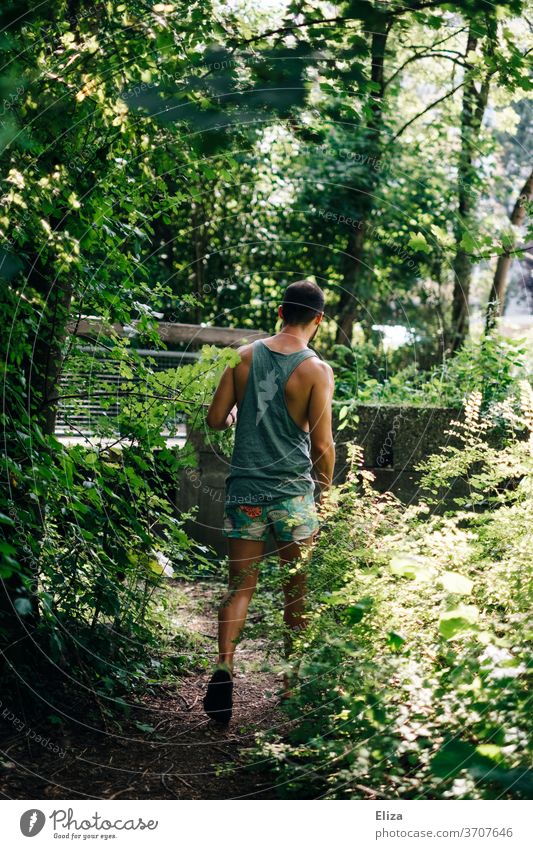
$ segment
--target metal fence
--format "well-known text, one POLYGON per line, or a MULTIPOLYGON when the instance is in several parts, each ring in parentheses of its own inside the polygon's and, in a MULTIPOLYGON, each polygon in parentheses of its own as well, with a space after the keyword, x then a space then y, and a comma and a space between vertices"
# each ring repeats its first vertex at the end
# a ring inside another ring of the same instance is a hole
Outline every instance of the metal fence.
MULTIPOLYGON (((120 372, 120 361, 111 356, 111 350, 97 346, 85 345, 78 348, 77 352, 86 357, 78 358, 74 355, 67 370, 60 380, 60 395, 62 399, 59 405, 56 426, 56 436, 63 441, 81 440, 94 434, 96 423, 105 418, 113 430, 118 434, 118 427, 113 427, 121 411, 122 400, 129 394, 123 387, 125 381, 120 372)), ((178 367, 196 360, 200 356, 198 352, 179 352, 164 350, 135 349, 135 353, 141 357, 152 359, 151 368, 156 372, 178 367)), ((180 424, 179 413, 175 421, 180 424)), ((134 378, 130 385, 137 385, 134 378)), ((184 426, 179 429, 184 433, 184 426)))

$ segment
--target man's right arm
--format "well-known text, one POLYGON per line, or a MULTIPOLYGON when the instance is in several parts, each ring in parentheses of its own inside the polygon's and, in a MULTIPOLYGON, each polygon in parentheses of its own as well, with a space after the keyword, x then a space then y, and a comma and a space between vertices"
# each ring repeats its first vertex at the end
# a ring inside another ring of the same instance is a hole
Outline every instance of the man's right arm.
POLYGON ((312 388, 309 405, 309 422, 311 445, 311 456, 316 475, 320 488, 321 494, 331 486, 333 476, 335 460, 335 448, 332 431, 332 401, 334 386, 334 378, 332 369, 327 363, 321 362, 318 365, 320 372, 312 388))

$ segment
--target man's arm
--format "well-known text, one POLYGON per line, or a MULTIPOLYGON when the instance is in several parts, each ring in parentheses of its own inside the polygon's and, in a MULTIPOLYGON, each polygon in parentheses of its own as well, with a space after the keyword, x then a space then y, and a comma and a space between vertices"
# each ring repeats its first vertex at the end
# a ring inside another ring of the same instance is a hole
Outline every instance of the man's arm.
POLYGON ((335 448, 332 431, 332 400, 334 388, 334 380, 333 371, 327 363, 320 362, 319 367, 321 371, 311 391, 309 406, 309 421, 311 444, 311 455, 321 494, 331 486, 335 461, 335 448))
POLYGON ((223 430, 231 426, 236 422, 237 412, 233 373, 233 368, 227 367, 224 371, 221 378, 207 413, 206 420, 208 426, 213 429, 218 430, 223 430))

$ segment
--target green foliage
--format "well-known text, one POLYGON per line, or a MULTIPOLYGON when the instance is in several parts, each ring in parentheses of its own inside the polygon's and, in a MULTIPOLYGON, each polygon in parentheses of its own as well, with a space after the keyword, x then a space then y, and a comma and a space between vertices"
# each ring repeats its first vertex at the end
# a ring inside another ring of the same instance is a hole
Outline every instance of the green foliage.
MULTIPOLYGON (((268 742, 293 792, 353 793, 354 776, 366 777, 392 795, 440 794, 463 795, 493 792, 491 782, 522 793, 529 776, 518 777, 525 708, 522 686, 523 571, 531 501, 524 484, 529 462, 515 438, 527 426, 515 400, 505 400, 524 370, 521 345, 489 336, 430 371, 406 365, 405 349, 388 361, 371 341, 375 323, 403 323, 417 342, 424 331, 433 363, 450 302, 450 261, 458 247, 473 260, 495 256, 516 242, 500 232, 509 195, 505 157, 513 150, 512 179, 522 176, 524 144, 485 128, 476 143, 476 167, 467 169, 469 198, 485 202, 496 181, 498 227, 480 201, 466 221, 458 219, 461 94, 453 92, 458 63, 479 86, 488 75, 496 84, 492 113, 506 108, 527 127, 527 111, 518 98, 529 86, 524 69, 526 54, 516 30, 519 0, 501 4, 496 17, 473 0, 414 12, 407 7, 341 3, 337 20, 319 24, 314 9, 288 8, 284 25, 271 35, 265 12, 219 14, 208 0, 157 4, 8 0, 1 5, 0 164, 4 186, 0 206, 0 354, 3 484, 0 500, 0 647, 21 647, 23 670, 35 667, 27 636, 63 671, 77 670, 100 693, 110 695, 152 675, 162 662, 187 670, 194 654, 188 634, 169 635, 161 576, 166 567, 185 577, 207 568, 204 551, 189 538, 171 503, 176 475, 195 461, 190 442, 180 452, 166 445, 180 422, 197 427, 224 365, 235 363, 235 352, 206 348, 195 364, 159 372, 116 335, 96 338, 121 376, 116 396, 95 375, 93 357, 78 346, 68 324, 93 314, 106 326, 136 324, 137 341, 149 348, 161 345, 156 319, 274 329, 277 306, 290 273, 316 276, 328 292, 328 317, 317 340, 330 353, 344 293, 353 299, 365 339, 362 345, 335 349, 340 427, 353 422, 357 403, 461 404, 468 393, 481 392, 477 410, 491 414, 503 434, 514 421, 505 450, 493 448, 480 417, 471 417, 462 452, 446 452, 426 465, 426 485, 435 490, 460 475, 471 484, 471 497, 446 519, 404 515, 393 499, 377 498, 355 474, 344 489, 317 548, 312 590, 316 605, 308 635, 302 636, 301 689, 291 710, 313 707, 288 742, 268 742), (98 394, 102 411, 88 445, 66 448, 53 437, 58 391, 73 411, 98 394), (383 81, 375 80, 378 34, 388 33, 383 81), (465 58, 465 30, 476 21, 480 48, 465 58), (438 101, 420 116, 420 92, 432 91, 438 79, 438 101)), ((227 454, 232 434, 215 432, 210 441, 227 454)))
POLYGON ((339 405, 353 409, 359 404, 370 403, 408 405, 461 407, 467 395, 475 391, 481 391, 483 407, 500 402, 506 398, 511 390, 527 375, 528 351, 524 340, 516 340, 496 335, 485 335, 479 341, 469 340, 452 358, 444 360, 442 364, 424 372, 412 364, 398 371, 394 371, 394 360, 389 364, 383 354, 369 343, 354 347, 353 351, 341 345, 334 347, 335 360, 339 367, 336 388, 339 405))
POLYGON ((529 702, 527 676, 532 664, 529 611, 531 606, 530 529, 533 519, 533 394, 524 381, 519 412, 513 399, 502 405, 507 417, 507 437, 498 449, 486 441, 489 425, 480 418, 480 394, 470 400, 461 430, 461 444, 427 460, 427 483, 436 486, 450 485, 466 452, 465 471, 474 493, 487 493, 483 511, 474 497, 446 515, 432 514, 428 503, 405 508, 390 495, 378 496, 371 486, 368 472, 357 471, 358 452, 352 450, 352 467, 346 483, 333 490, 323 508, 323 526, 308 569, 310 587, 309 626, 301 635, 292 665, 294 679, 286 713, 295 721, 284 734, 273 732, 259 736, 257 750, 270 758, 278 775, 280 792, 285 797, 367 798, 374 793, 384 798, 530 798, 533 791, 533 773, 528 767, 529 702))
MULTIPOLYGON (((180 417, 197 426, 223 368, 238 356, 234 350, 205 346, 199 359, 183 368, 156 371, 123 342, 110 349, 113 363, 118 361, 123 382, 119 388, 124 394, 118 417, 111 423, 104 412, 94 423, 89 447, 76 445, 67 448, 51 436, 43 435, 34 422, 22 419, 22 400, 13 396, 21 411, 17 434, 23 455, 19 463, 15 453, 6 458, 10 472, 10 491, 2 498, 4 540, 1 551, 2 578, 19 581, 13 605, 20 623, 33 625, 34 637, 56 664, 81 664, 86 673, 91 666, 94 674, 121 688, 144 675, 148 649, 157 654, 161 648, 160 627, 154 618, 155 610, 166 603, 161 591, 163 575, 188 575, 208 566, 204 547, 190 539, 183 529, 187 515, 177 517, 173 502, 173 486, 180 469, 195 463, 194 453, 187 443, 182 450, 166 448, 165 427, 171 436, 180 417)), ((83 351, 73 358, 69 383, 64 386, 65 395, 82 403, 99 391, 97 378, 91 381, 90 355, 83 351)), ((12 420, 5 415, 4 424, 10 426, 12 420)))
MULTIPOLYGON (((152 80, 190 82, 191 69, 211 55, 205 45, 213 42, 211 5, 146 7, 132 1, 113 6, 63 2, 33 10, 22 0, 10 0, 0 11, 4 33, 0 45, 6 68, 0 154, 4 185, 0 214, 1 260, 0 320, 7 331, 1 338, 3 462, 1 572, 4 581, 0 612, 0 640, 3 646, 14 644, 28 631, 59 667, 105 668, 106 677, 122 687, 147 662, 146 645, 157 648, 159 635, 153 616, 164 566, 181 574, 206 566, 204 549, 192 542, 184 531, 185 515, 177 517, 173 502, 176 474, 195 459, 189 443, 181 453, 166 446, 180 421, 198 425, 224 364, 235 361, 235 352, 207 350, 195 364, 162 372, 137 356, 126 339, 95 340, 109 355, 111 371, 119 371, 120 383, 112 393, 90 353, 82 351, 66 325, 84 314, 98 315, 104 325, 136 323, 138 338, 144 346, 160 347, 154 312, 160 303, 175 296, 151 258, 154 240, 162 239, 161 219, 181 205, 182 227, 186 226, 199 154, 194 144, 183 144, 175 131, 136 107, 137 91, 153 90, 152 80), (102 412, 85 447, 66 448, 53 437, 58 391, 65 397, 66 412, 82 408, 97 396, 102 412), (119 416, 106 416, 118 404, 119 416)), ((188 310, 197 308, 198 299, 183 286, 188 310)), ((35 659, 27 651, 21 662, 31 667, 35 659)))

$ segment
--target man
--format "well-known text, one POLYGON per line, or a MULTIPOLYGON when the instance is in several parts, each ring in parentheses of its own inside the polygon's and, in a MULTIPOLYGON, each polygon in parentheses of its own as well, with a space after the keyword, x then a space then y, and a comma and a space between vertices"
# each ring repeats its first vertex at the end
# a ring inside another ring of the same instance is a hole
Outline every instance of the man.
POLYGON ((222 723, 230 722, 232 708, 234 653, 258 579, 258 565, 263 557, 269 528, 274 532, 281 567, 286 570, 284 620, 287 627, 294 632, 304 627, 305 574, 303 569, 290 569, 308 553, 318 528, 312 472, 313 466, 321 493, 331 486, 335 456, 331 422, 331 404, 334 384, 332 368, 307 346, 314 339, 324 315, 324 293, 315 283, 303 279, 288 286, 278 313, 283 322, 281 330, 273 336, 239 347, 241 361, 233 368, 225 369, 207 414, 207 425, 220 431, 236 423, 235 441, 229 474, 227 478, 223 534, 229 539, 229 589, 219 609, 219 661, 204 697, 204 709, 210 717, 222 723))

